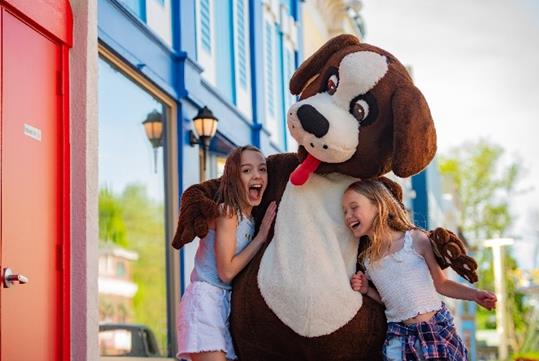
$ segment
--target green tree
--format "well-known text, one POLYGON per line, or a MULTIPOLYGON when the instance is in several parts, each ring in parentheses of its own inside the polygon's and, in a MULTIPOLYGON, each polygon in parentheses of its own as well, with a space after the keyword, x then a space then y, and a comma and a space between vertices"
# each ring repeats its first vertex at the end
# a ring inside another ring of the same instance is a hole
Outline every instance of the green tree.
POLYGON ((492 144, 485 140, 481 140, 476 143, 467 143, 452 150, 439 158, 439 170, 446 181, 446 187, 449 186, 460 202, 460 209, 459 220, 465 234, 475 241, 486 239, 500 235, 507 231, 513 219, 509 207, 510 198, 514 193, 517 178, 522 175, 522 169, 518 163, 514 161, 506 165, 502 165, 503 148, 498 145, 492 144))
POLYGON ((145 187, 139 184, 130 184, 124 189, 119 199, 123 209, 125 226, 130 249, 138 253, 139 258, 133 265, 133 279, 139 288, 133 299, 134 307, 134 316, 135 322, 147 325, 155 333, 161 352, 166 351, 167 343, 167 308, 165 250, 164 206, 162 202, 156 202, 148 197, 145 187))
POLYGON ((119 246, 125 247, 127 244, 126 233, 126 229, 123 216, 123 209, 119 199, 107 188, 100 188, 98 201, 99 215, 99 238, 101 243, 111 242, 119 246))
POLYGON ((144 185, 138 184, 131 184, 126 186, 120 195, 116 195, 106 188, 101 189, 99 195, 99 232, 101 244, 112 243, 125 249, 135 252, 139 258, 131 263, 132 275, 132 280, 137 286, 137 291, 133 299, 133 309, 128 312, 132 316, 133 322, 143 324, 149 327, 155 333, 161 352, 166 351, 167 345, 167 308, 165 250, 164 204, 149 198, 144 185))
MULTIPOLYGON (((439 169, 444 181, 445 190, 455 194, 459 211, 459 222, 466 237, 470 242, 472 249, 477 251, 479 267, 479 287, 494 290, 494 279, 492 263, 492 253, 490 249, 481 249, 480 244, 481 240, 502 236, 506 234, 514 219, 510 211, 511 198, 516 192, 517 181, 523 175, 523 170, 518 160, 507 161, 504 157, 504 149, 500 146, 483 139, 473 143, 466 143, 440 156, 439 161, 439 169)), ((506 285, 508 296, 507 306, 511 316, 510 330, 513 336, 511 340, 513 349, 517 350, 519 346, 517 340, 521 334, 526 332, 527 325, 525 321, 526 308, 523 301, 523 295, 517 292, 512 278, 517 268, 517 262, 510 253, 505 256, 505 273, 508 278, 506 285)), ((477 318, 478 328, 495 328, 495 316, 490 312, 478 307, 477 318)))

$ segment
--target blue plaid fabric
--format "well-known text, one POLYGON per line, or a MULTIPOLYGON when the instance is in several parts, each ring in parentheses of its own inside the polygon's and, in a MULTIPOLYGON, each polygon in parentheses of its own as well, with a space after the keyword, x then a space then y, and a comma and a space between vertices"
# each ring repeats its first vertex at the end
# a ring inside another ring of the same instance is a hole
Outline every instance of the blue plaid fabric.
POLYGON ((456 333, 451 315, 444 303, 442 307, 431 320, 409 325, 399 322, 389 322, 386 338, 384 345, 384 359, 389 361, 389 356, 387 353, 387 348, 390 340, 394 338, 400 339, 401 343, 402 360, 410 361, 423 360, 431 360, 464 361, 468 360, 468 354, 462 340, 456 333))

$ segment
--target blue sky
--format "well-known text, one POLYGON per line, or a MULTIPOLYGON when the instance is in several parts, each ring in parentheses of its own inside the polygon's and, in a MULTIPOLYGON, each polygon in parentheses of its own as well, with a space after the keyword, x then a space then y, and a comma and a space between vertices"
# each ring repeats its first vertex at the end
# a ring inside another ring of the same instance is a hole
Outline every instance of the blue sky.
POLYGON ((533 263, 534 242, 538 241, 539 227, 539 2, 531 0, 464 0, 444 1, 422 0, 364 0, 363 14, 367 28, 366 42, 379 46, 391 52, 405 64, 412 66, 416 83, 428 100, 437 128, 439 152, 446 152, 454 146, 483 137, 505 148, 508 158, 518 159, 526 170, 525 176, 519 184, 521 189, 531 189, 526 194, 514 197, 512 210, 518 218, 512 233, 521 237, 516 243, 514 251, 524 267, 529 268, 533 263))
POLYGON ((153 149, 145 134, 142 123, 148 113, 155 109, 161 110, 161 104, 150 95, 105 62, 100 59, 99 64, 99 174, 100 187, 105 186, 117 194, 121 193, 126 185, 134 183, 145 184, 149 197, 155 200, 164 201, 163 155, 162 148, 158 149, 158 173, 154 172, 153 149))

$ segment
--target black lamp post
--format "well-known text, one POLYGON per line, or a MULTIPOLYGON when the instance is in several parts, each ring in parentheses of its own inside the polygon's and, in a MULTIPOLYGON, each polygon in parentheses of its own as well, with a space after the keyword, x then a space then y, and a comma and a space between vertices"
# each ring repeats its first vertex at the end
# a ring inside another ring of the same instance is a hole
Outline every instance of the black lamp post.
POLYGON ((218 120, 213 114, 210 109, 204 106, 193 119, 194 130, 195 134, 191 133, 191 137, 190 142, 192 146, 197 144, 202 145, 203 151, 202 160, 204 173, 206 170, 206 155, 211 139, 215 136, 217 128, 217 124, 218 120))
POLYGON ((153 111, 148 114, 146 118, 142 123, 144 127, 147 136, 149 140, 152 145, 154 152, 154 170, 157 174, 157 149, 162 146, 162 142, 164 126, 164 118, 162 113, 154 109, 153 111))

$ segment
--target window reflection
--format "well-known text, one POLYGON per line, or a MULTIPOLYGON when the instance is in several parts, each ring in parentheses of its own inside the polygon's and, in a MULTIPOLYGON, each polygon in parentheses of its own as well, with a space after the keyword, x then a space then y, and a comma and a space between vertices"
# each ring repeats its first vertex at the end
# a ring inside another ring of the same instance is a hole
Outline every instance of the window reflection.
POLYGON ((165 356, 168 348, 167 331, 167 303, 165 249, 165 205, 163 148, 154 148, 147 137, 142 122, 152 113, 160 113, 165 120, 167 109, 164 104, 136 84, 103 58, 99 60, 99 274, 99 313, 100 321, 99 342, 101 355, 114 356, 165 356))

